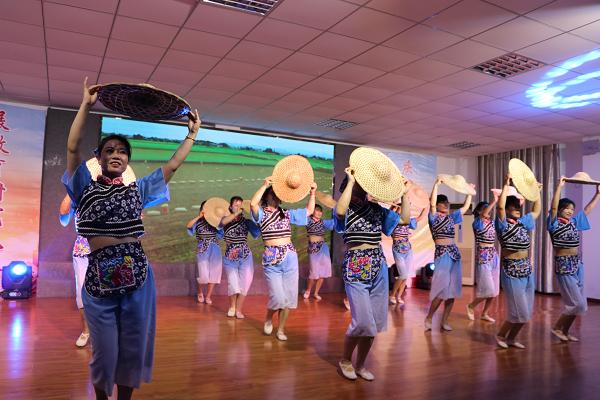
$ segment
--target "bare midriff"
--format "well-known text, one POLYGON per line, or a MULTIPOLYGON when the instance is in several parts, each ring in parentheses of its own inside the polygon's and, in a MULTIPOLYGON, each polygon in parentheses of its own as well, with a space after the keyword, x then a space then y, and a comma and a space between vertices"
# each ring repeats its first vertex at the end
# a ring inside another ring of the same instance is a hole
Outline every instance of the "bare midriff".
POLYGON ((567 256, 578 255, 578 253, 579 247, 565 248, 560 248, 554 247, 554 255, 557 256, 567 256))
POLYGON ((502 258, 511 259, 515 260, 527 258, 529 257, 529 250, 524 250, 514 251, 503 249, 501 254, 502 258))
POLYGON ((434 240, 435 245, 444 246, 448 246, 453 245, 455 244, 454 239, 450 238, 440 238, 434 240))
POLYGON ((480 248, 485 248, 494 247, 494 244, 488 243, 479 243, 476 245, 480 248))
POLYGON ((324 241, 324 237, 322 236, 313 235, 309 235, 308 240, 309 238, 309 242, 313 243, 320 242, 324 241))
POLYGON ((381 247, 378 245, 367 243, 357 244, 359 243, 351 243, 347 245, 347 249, 350 250, 358 250, 373 249, 381 247))
POLYGON ((281 238, 277 238, 265 240, 264 243, 265 246, 283 246, 291 243, 291 238, 289 237, 283 237, 281 238))
POLYGON ((92 252, 106 247, 125 243, 136 242, 140 240, 134 236, 122 237, 99 236, 92 237, 87 237, 92 252))

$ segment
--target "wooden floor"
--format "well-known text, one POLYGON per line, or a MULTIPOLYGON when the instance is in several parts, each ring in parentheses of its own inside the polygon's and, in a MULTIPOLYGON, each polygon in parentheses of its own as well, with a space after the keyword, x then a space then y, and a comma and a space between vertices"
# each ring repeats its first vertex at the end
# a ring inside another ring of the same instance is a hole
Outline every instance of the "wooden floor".
MULTIPOLYGON (((299 309, 291 314, 286 344, 262 335, 262 320, 266 299, 262 296, 248 298, 247 320, 233 320, 226 317, 226 298, 216 298, 213 306, 197 305, 191 297, 164 297, 159 299, 154 379, 134 394, 137 399, 387 399, 509 399, 600 399, 600 305, 592 304, 586 317, 574 326, 574 331, 583 340, 579 343, 561 344, 550 338, 549 327, 561 310, 559 297, 537 295, 534 320, 524 328, 522 339, 529 349, 498 350, 494 344, 495 325, 479 321, 471 322, 466 319, 465 304, 472 294, 472 288, 465 288, 463 299, 457 302, 451 321, 455 331, 442 334, 438 329, 426 334, 422 328, 428 292, 411 288, 407 294, 407 307, 389 309, 389 329, 377 338, 367 366, 376 374, 376 382, 348 381, 340 376, 336 368, 350 315, 341 304, 341 296, 337 294, 325 295, 321 302, 300 301, 299 309)), ((0 399, 82 399, 93 398, 88 376, 89 349, 77 349, 73 344, 79 333, 79 319, 72 300, 40 298, 17 302, 0 302, 0 399)), ((494 309, 494 315, 501 316, 503 312, 501 300, 494 309)))

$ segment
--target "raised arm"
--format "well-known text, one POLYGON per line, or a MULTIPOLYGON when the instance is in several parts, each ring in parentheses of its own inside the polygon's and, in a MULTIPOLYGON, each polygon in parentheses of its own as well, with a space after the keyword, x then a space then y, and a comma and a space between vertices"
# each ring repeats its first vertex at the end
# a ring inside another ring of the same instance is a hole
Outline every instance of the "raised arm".
POLYGON ((345 217, 347 211, 352 197, 352 193, 355 182, 354 171, 351 167, 347 167, 345 170, 347 177, 347 184, 337 203, 336 208, 336 215, 341 218, 345 217))
MULTIPOLYGON (((541 194, 536 201, 534 203, 531 213, 534 219, 536 219, 540 216, 542 209, 542 207, 541 194)), ((542 184, 538 183, 538 187, 541 192, 542 184)))
POLYGON ((408 194, 408 191, 403 194, 401 201, 400 220, 400 224, 403 225, 408 225, 410 222, 410 202, 408 194))
POLYGON ((597 203, 600 198, 600 185, 597 185, 597 189, 596 192, 593 197, 590 201, 585 207, 584 210, 584 214, 589 215, 597 203))
POLYGON ((260 207, 260 203, 263 195, 269 186, 270 187, 272 184, 272 177, 266 177, 262 185, 253 196, 250 204, 251 212, 255 218, 258 218, 259 211, 260 207))
POLYGON ((438 187, 442 182, 442 181, 438 176, 435 181, 431 192, 430 199, 430 214, 435 214, 436 212, 436 203, 438 192, 438 187))
POLYGON ((230 223, 235 220, 238 216, 244 212, 243 208, 240 208, 236 213, 232 213, 222 218, 221 223, 220 221, 220 226, 224 226, 230 223))
POLYGON ((193 114, 191 111, 188 115, 188 133, 187 135, 168 162, 162 166, 162 169, 165 181, 168 183, 176 171, 184 161, 188 155, 194 143, 197 134, 200 127, 201 121, 197 110, 195 110, 193 114))
POLYGON ((553 220, 557 217, 558 213, 558 207, 560 199, 562 188, 564 187, 565 181, 565 177, 561 176, 556 186, 551 205, 551 209, 550 212, 552 220, 553 220))
POLYGON ((192 219, 187 223, 186 227, 188 230, 192 228, 195 224, 201 217, 201 215, 198 215, 198 216, 192 219))
POLYGON ((315 200, 317 185, 315 182, 312 182, 310 188, 310 193, 309 198, 306 209, 307 209, 307 215, 311 216, 314 212, 315 206, 315 200))
POLYGON ((503 186, 502 191, 498 200, 497 209, 497 217, 501 220, 506 220, 506 212, 505 208, 506 204, 506 199, 509 191, 511 176, 508 172, 505 177, 503 186))
POLYGON ((461 214, 464 215, 468 210, 471 204, 472 200, 472 195, 466 195, 465 200, 462 207, 460 209, 461 214))
POLYGON ((420 213, 416 218, 416 221, 419 222, 423 220, 426 216, 426 214, 427 208, 423 208, 420 213))
POLYGON ((498 201, 498 198, 495 194, 492 202, 489 203, 487 207, 485 207, 481 214, 484 218, 489 219, 490 219, 492 210, 496 205, 498 201))
POLYGON ((101 86, 97 85, 88 86, 88 78, 86 77, 83 84, 83 99, 75 118, 71 126, 67 142, 67 170, 69 175, 72 175, 82 161, 82 158, 80 152, 80 147, 82 138, 83 130, 89 111, 97 100, 98 96, 98 91, 101 86))

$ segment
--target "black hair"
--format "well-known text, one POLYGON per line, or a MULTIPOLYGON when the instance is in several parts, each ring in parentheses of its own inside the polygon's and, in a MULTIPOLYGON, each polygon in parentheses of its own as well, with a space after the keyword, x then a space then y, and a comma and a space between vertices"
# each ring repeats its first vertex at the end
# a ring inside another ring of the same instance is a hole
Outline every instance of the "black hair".
POLYGON ((574 209, 576 206, 576 204, 571 199, 567 198, 563 198, 559 200, 558 207, 558 212, 559 212, 571 205, 572 205, 574 209))
POLYGON ((513 195, 510 195, 506 197, 506 201, 505 208, 512 207, 516 209, 521 209, 521 204, 520 199, 513 195))
POLYGON ((442 194, 438 194, 436 200, 436 205, 442 203, 448 203, 449 201, 447 196, 442 194))
POLYGON ((321 211, 322 213, 323 209, 319 204, 315 204, 314 210, 316 211, 317 210, 321 211))
POLYGON ((346 175, 342 181, 340 185, 339 192, 342 193, 343 193, 347 186, 348 182, 348 176, 346 175))
POLYGON ((200 207, 200 211, 204 210, 203 209, 204 204, 205 206, 206 201, 205 199, 203 202, 202 200, 200 207))
POLYGON ((243 201, 243 198, 240 196, 235 195, 230 198, 230 202, 229 203, 230 207, 232 206, 234 202, 239 201, 243 201))
POLYGON ((102 150, 108 141, 113 140, 117 140, 121 142, 126 148, 127 154, 129 159, 131 159, 132 149, 131 150, 131 145, 127 138, 121 135, 116 134, 112 134, 103 138, 100 142, 97 148, 94 152, 95 156, 100 156, 102 150))
POLYGON ((478 217, 480 215, 484 208, 486 208, 489 204, 489 202, 485 201, 480 201, 476 206, 473 211, 472 214, 478 217))
MULTIPOLYGON (((273 187, 269 186, 265 191, 262 196, 260 202, 261 207, 265 207, 268 205, 267 200, 268 195, 271 194, 276 198, 279 200, 279 199, 275 193, 273 187)), ((285 218, 285 215, 282 208, 278 207, 279 214, 281 219, 285 218)))

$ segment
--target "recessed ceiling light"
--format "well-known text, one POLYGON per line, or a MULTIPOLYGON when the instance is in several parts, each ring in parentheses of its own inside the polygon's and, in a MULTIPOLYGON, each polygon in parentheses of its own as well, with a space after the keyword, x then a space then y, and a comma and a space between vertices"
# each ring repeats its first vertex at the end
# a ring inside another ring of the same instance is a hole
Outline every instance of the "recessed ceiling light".
POLYGON ((327 119, 316 123, 316 125, 328 128, 334 128, 332 129, 342 130, 350 128, 356 125, 357 125, 357 123, 349 121, 342 120, 336 119, 327 119))
POLYGON ((495 77, 506 78, 510 77, 539 68, 545 65, 545 64, 539 61, 514 53, 509 53, 473 66, 472 69, 495 77))
POLYGON ((263 16, 270 12, 277 4, 281 0, 202 0, 205 2, 236 9, 247 12, 258 14, 263 16))

